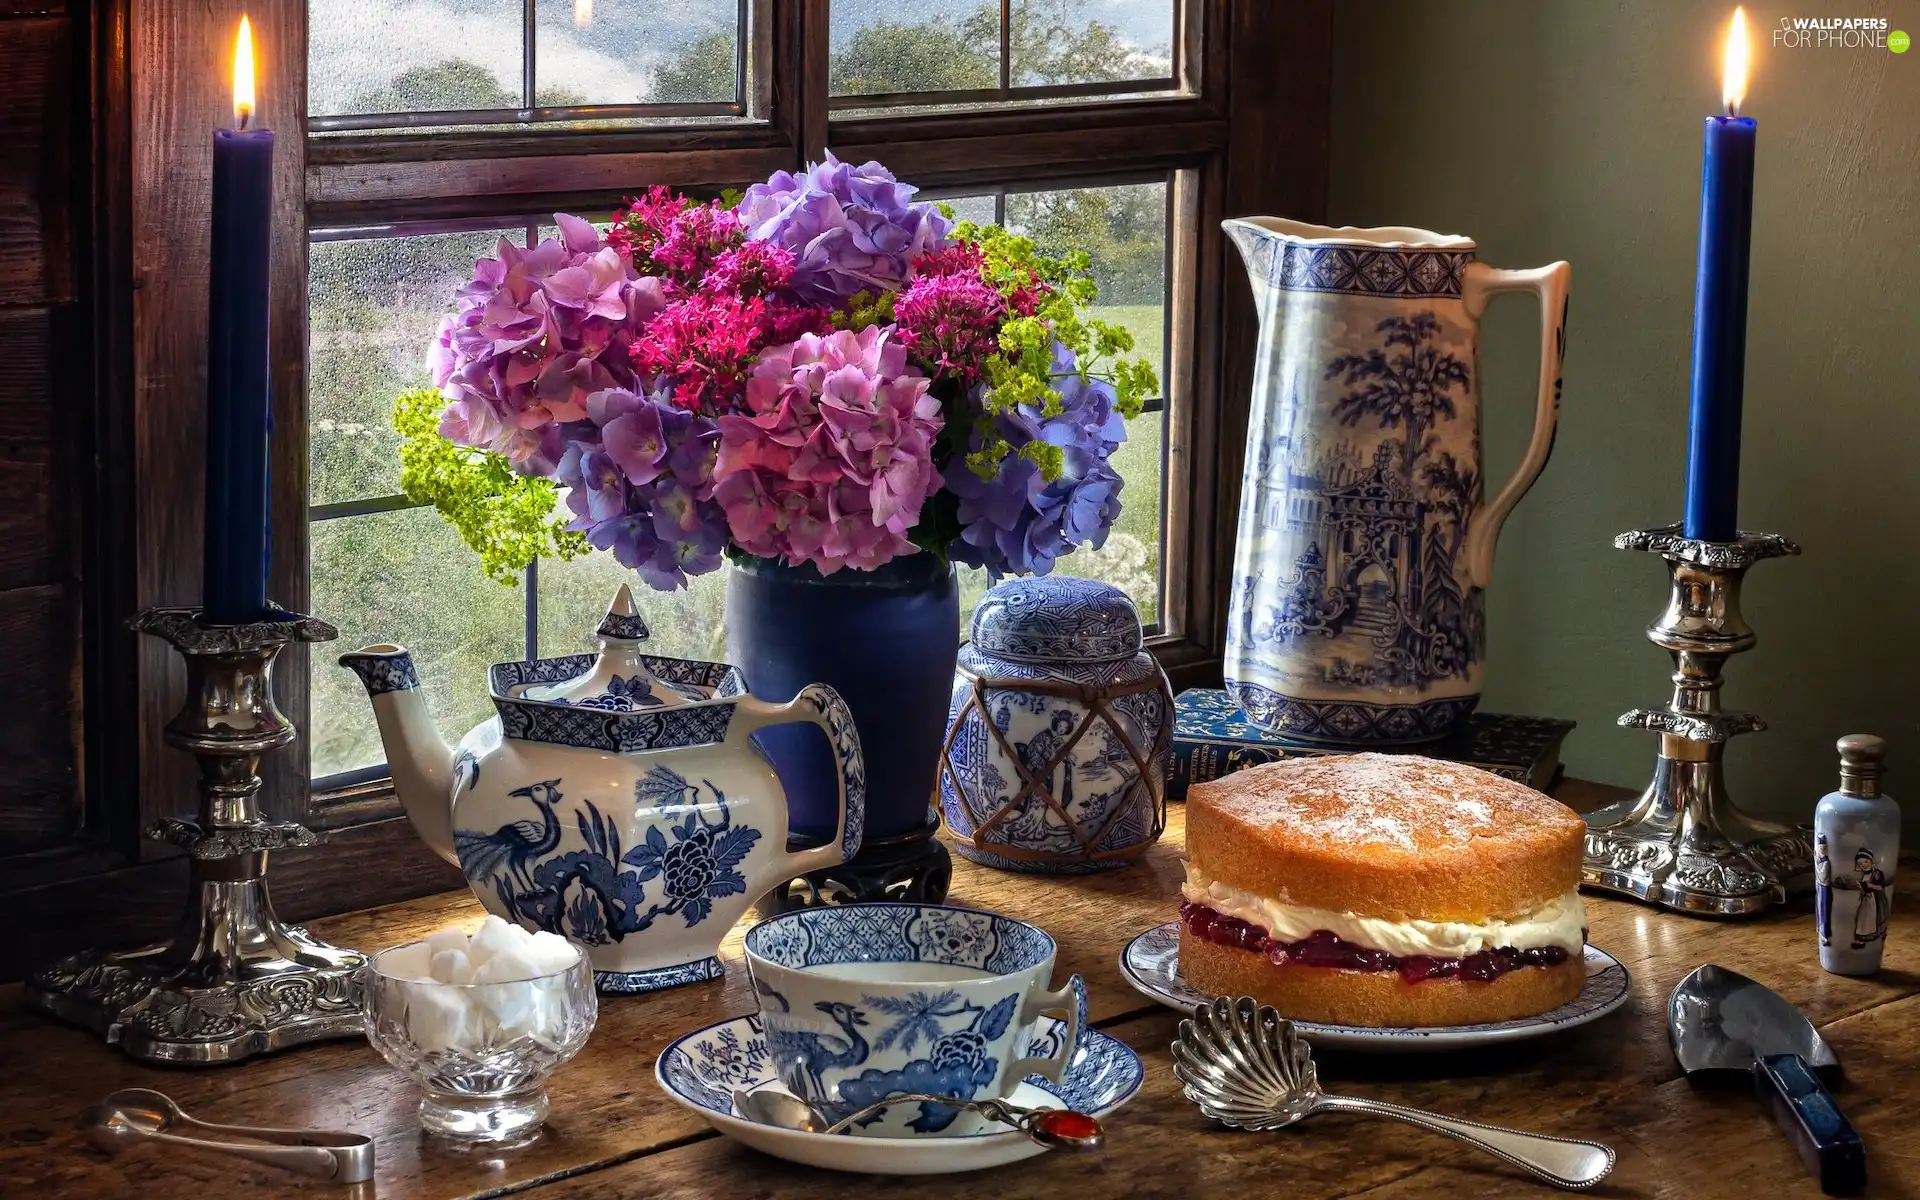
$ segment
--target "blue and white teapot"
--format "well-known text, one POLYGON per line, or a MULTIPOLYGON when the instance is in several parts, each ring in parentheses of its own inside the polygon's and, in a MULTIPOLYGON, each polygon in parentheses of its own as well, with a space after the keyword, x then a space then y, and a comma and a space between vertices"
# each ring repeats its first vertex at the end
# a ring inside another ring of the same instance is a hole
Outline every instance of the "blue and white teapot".
POLYGON ((781 706, 755 699, 734 666, 643 654, 647 630, 623 585, 599 629, 600 653, 496 664, 490 671, 490 696, 498 712, 449 748, 431 721, 410 654, 400 645, 373 645, 339 659, 360 677, 370 695, 397 793, 415 829, 437 854, 460 867, 483 906, 506 920, 564 935, 588 950, 601 991, 638 992, 720 977, 717 945, 754 899, 795 876, 846 862, 862 843, 866 772, 851 713, 834 689, 815 683, 781 706), (749 738, 758 729, 794 722, 811 722, 823 730, 841 763, 839 833, 828 845, 789 854, 787 801, 775 770, 749 738))

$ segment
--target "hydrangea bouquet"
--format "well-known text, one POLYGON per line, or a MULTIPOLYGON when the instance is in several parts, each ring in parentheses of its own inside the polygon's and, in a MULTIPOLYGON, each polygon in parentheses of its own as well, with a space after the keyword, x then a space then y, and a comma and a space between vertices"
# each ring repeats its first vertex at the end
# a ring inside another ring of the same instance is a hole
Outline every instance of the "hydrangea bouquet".
POLYGON ((602 548, 661 590, 718 568, 727 549, 830 572, 869 569, 919 551, 1004 574, 1043 573, 1080 544, 1101 545, 1120 510, 1122 485, 1109 460, 1156 380, 1124 329, 1084 315, 1097 294, 1083 253, 1045 256, 1025 237, 952 219, 950 209, 923 202, 876 162, 854 167, 831 157, 801 174, 781 172, 741 195, 704 203, 657 188, 623 206, 604 231, 577 217, 557 214, 558 235, 527 249, 502 240, 494 257, 480 260, 430 351, 435 391, 409 394, 396 405, 405 490, 453 522, 496 577, 508 578, 533 557, 602 548))

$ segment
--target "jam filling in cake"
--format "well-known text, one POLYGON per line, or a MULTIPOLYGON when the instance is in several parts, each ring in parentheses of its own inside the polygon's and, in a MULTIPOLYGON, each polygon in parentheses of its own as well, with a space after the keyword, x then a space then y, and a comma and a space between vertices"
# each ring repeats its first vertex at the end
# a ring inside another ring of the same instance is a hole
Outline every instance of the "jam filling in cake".
POLYGON ((1315 930, 1299 940, 1278 940, 1256 924, 1189 900, 1182 903, 1181 916, 1188 933, 1214 943, 1262 954, 1277 965, 1313 966, 1371 972, 1395 971, 1409 984, 1431 979, 1455 978, 1488 983, 1511 971, 1533 966, 1556 966, 1569 960, 1569 951, 1556 944, 1521 949, 1509 946, 1480 950, 1456 956, 1420 954, 1399 955, 1350 942, 1327 930, 1315 930))

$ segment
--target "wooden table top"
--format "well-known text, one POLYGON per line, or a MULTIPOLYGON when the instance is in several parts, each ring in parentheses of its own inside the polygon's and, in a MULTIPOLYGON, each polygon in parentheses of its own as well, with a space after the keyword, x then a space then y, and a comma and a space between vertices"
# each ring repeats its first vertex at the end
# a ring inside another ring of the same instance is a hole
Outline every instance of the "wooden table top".
MULTIPOLYGON (((0 1197, 172 1200, 292 1195, 415 1200, 516 1196, 539 1200, 640 1197, 824 1200, 876 1182, 785 1163, 728 1142, 662 1094, 651 1074, 664 1044, 694 1027, 755 1009, 738 948, 745 922, 725 942, 726 979, 643 997, 606 997, 588 1047, 552 1078, 550 1125, 535 1145, 502 1154, 460 1154, 428 1142, 417 1129, 415 1089, 360 1041, 324 1043, 223 1069, 156 1069, 135 1064, 91 1035, 24 1010, 16 987, 0 990, 0 1197), (164 1089, 194 1115, 217 1122, 355 1130, 378 1138, 376 1183, 345 1190, 221 1156, 143 1146, 112 1159, 88 1146, 75 1126, 78 1113, 110 1091, 134 1085, 164 1089)), ((1805 906, 1737 923, 1694 919, 1627 902, 1590 898, 1591 940, 1621 959, 1634 978, 1628 1005, 1600 1021, 1552 1038, 1473 1053, 1406 1058, 1316 1054, 1329 1089, 1514 1127, 1611 1143, 1619 1165, 1596 1195, 1698 1199, 1819 1196, 1819 1191, 1750 1090, 1700 1090, 1682 1078, 1668 1048, 1663 1011, 1670 988, 1696 965, 1715 960, 1768 984, 1806 1012, 1834 1047, 1849 1076, 1837 1095, 1869 1147, 1869 1197, 1920 1197, 1920 942, 1897 920, 1881 975, 1861 981, 1821 971, 1805 906)), ((1088 982, 1092 1023, 1135 1048, 1148 1064, 1144 1089, 1107 1122, 1109 1149, 1096 1156, 1045 1155, 1013 1166, 930 1181, 885 1180, 887 1192, 923 1186, 960 1200, 1126 1196, 1180 1200, 1537 1196, 1551 1191, 1513 1168, 1442 1136, 1374 1118, 1328 1114, 1280 1133, 1243 1133, 1211 1125, 1177 1092, 1168 1051, 1178 1016, 1133 992, 1114 965, 1124 945, 1141 930, 1172 918, 1182 874, 1183 810, 1174 804, 1168 836, 1131 870, 1074 879, 1008 875, 956 860, 952 902, 1016 915, 1046 927, 1061 944, 1058 977, 1078 971, 1088 982)), ((377 950, 451 923, 477 924, 483 912, 463 893, 316 921, 313 931, 338 943, 377 950)), ((1570 780, 1561 797, 1582 808, 1613 793, 1570 780)))

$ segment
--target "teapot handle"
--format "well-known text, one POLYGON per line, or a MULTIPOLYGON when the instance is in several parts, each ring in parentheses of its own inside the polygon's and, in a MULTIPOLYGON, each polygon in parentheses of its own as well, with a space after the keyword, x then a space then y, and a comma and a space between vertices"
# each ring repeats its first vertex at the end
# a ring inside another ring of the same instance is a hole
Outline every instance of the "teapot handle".
POLYGON ((1506 270, 1475 262, 1466 265, 1461 295, 1468 315, 1478 321, 1492 296, 1507 292, 1531 292, 1538 296, 1542 310, 1542 340, 1536 413, 1529 447, 1511 478, 1472 520, 1467 534, 1465 554, 1470 585, 1484 590, 1491 582, 1495 543, 1504 520, 1541 473, 1551 453, 1557 425, 1565 347, 1565 330, 1571 269, 1565 261, 1529 270, 1506 270))
POLYGON ((819 727, 826 736, 839 765, 839 825, 833 842, 785 856, 779 867, 781 881, 841 864, 854 857, 862 844, 866 793, 865 767, 859 737, 849 707, 833 687, 818 683, 805 686, 790 703, 775 705, 747 696, 740 697, 727 740, 743 739, 760 729, 788 723, 810 723, 819 727))

